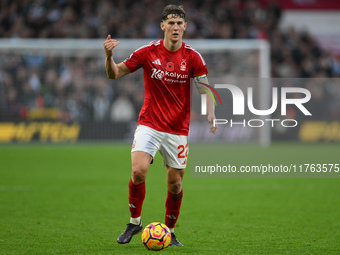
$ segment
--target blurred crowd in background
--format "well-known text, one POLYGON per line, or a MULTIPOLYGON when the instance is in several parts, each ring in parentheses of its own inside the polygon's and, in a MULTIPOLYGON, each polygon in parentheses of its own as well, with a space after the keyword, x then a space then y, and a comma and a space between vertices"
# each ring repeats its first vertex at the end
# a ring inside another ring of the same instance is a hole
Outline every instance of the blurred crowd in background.
MULTIPOLYGON (((26 119, 31 109, 39 108, 60 108, 59 118, 65 121, 77 121, 88 120, 103 121, 109 119, 113 121, 126 121, 135 120, 143 101, 143 85, 140 75, 128 80, 120 80, 116 87, 107 79, 102 59, 72 58, 10 55, 0 54, 0 120, 11 120, 26 119)), ((183 38, 198 39, 267 39, 271 46, 271 76, 275 78, 328 78, 340 77, 340 65, 336 58, 319 46, 308 31, 296 31, 293 27, 284 30, 279 27, 283 11, 275 2, 262 6, 256 0, 205 0, 193 1, 182 2, 187 14, 188 27, 183 38)), ((92 0, 57 0, 53 1, 41 0, 1 0, 0 5, 0 38, 80 38, 85 39, 100 38, 104 41, 109 33, 114 38, 138 38, 163 39, 163 32, 160 28, 161 12, 167 1, 137 0, 96 1, 92 0)), ((331 90, 324 86, 314 86, 311 91, 324 102, 327 96, 332 94, 331 90)), ((209 74, 214 74, 213 70, 217 66, 208 66, 209 74)), ((231 65, 228 58, 223 56, 225 65, 231 65)), ((248 77, 255 77, 251 73, 248 77)))

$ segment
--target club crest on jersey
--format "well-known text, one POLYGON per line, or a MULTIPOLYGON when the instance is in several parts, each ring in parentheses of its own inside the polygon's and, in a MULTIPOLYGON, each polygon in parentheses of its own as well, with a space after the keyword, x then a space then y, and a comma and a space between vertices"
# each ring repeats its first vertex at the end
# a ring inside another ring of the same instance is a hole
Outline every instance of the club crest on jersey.
POLYGON ((180 64, 180 69, 181 71, 185 71, 186 69, 187 64, 185 59, 182 59, 181 66, 180 64))
POLYGON ((174 69, 174 64, 172 62, 168 62, 166 66, 166 70, 169 71, 173 71, 174 69))

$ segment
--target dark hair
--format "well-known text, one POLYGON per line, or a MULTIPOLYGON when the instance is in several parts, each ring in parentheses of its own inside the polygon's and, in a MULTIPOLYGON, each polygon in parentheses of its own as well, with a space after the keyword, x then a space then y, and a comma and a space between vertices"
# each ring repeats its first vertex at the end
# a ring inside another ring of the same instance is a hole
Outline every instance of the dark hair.
POLYGON ((175 18, 179 17, 185 19, 185 11, 182 5, 176 5, 170 4, 165 7, 164 8, 162 14, 162 20, 164 21, 168 19, 169 18, 175 18), (169 14, 173 15, 169 17, 168 16, 169 14))

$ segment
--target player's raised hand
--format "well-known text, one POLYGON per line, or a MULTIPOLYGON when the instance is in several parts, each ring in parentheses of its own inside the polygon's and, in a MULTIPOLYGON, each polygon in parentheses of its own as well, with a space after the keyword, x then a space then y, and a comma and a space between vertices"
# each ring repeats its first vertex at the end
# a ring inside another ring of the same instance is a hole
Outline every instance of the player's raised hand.
POLYGON ((111 35, 108 35, 106 41, 103 43, 106 55, 107 56, 109 57, 112 56, 113 52, 113 50, 119 43, 119 41, 112 39, 111 40, 111 35))

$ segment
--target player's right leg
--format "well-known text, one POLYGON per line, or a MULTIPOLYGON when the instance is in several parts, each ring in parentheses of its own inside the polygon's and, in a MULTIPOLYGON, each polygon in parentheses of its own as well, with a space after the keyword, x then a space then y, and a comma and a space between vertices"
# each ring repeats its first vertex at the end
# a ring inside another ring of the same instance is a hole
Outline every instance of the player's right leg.
POLYGON ((145 196, 145 181, 148 171, 150 165, 159 147, 161 140, 160 133, 152 129, 142 125, 139 125, 136 130, 132 149, 131 153, 132 173, 131 178, 129 182, 129 207, 131 215, 130 221, 127 225, 126 230, 118 237, 117 242, 121 244, 129 243, 133 235, 139 233, 142 229, 141 215, 142 207, 145 196))
POLYGON ((150 154, 142 151, 135 151, 131 153, 132 170, 132 174, 129 183, 129 207, 131 215, 130 222, 131 224, 141 225, 141 215, 142 207, 145 196, 145 182, 150 164, 154 158, 150 154))
POLYGON ((131 215, 130 221, 127 225, 127 227, 123 233, 118 237, 117 242, 121 244, 125 244, 131 242, 132 236, 140 232, 143 228, 141 220, 141 215, 142 207, 145 196, 145 181, 150 164, 152 160, 152 156, 146 152, 140 151, 136 151, 131 153, 132 170, 132 174, 129 183, 129 207, 131 215))

